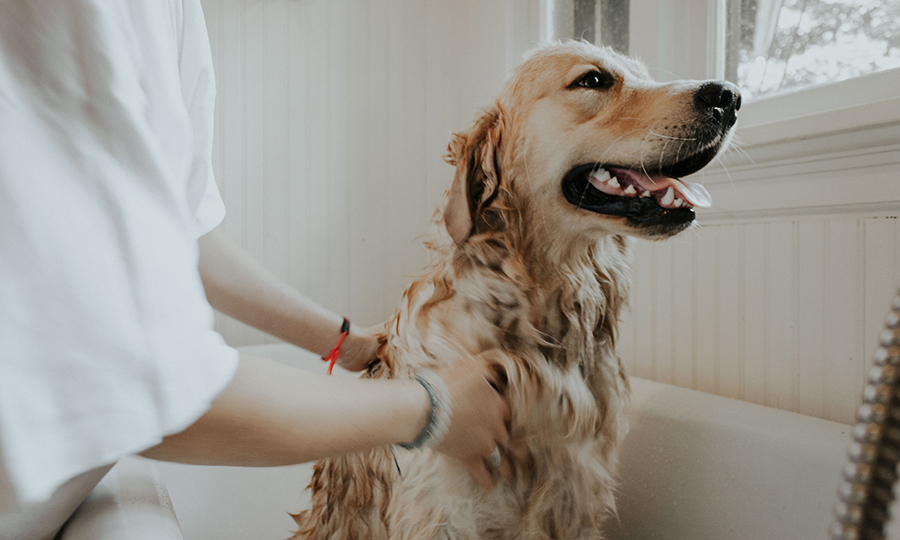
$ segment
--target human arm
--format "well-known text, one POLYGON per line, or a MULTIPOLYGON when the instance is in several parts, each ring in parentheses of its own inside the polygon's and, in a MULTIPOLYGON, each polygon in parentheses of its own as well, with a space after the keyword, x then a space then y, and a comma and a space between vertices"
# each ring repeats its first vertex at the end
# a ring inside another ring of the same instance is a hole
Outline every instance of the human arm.
MULTIPOLYGON (((322 307, 266 270, 243 251, 232 245, 220 231, 214 230, 199 239, 200 254, 199 269, 208 300, 214 308, 234 318, 288 342, 322 356, 326 356, 339 341, 342 317, 322 307)), ((376 334, 381 327, 359 327, 354 325, 341 346, 338 364, 352 371, 361 371, 374 359, 377 346, 376 334)))
MULTIPOLYGON (((181 434, 170 436, 153 453, 161 460, 161 451, 171 452, 175 461, 193 460, 249 466, 297 463, 343 453, 414 440, 424 426, 428 411, 428 396, 416 381, 383 381, 338 379, 321 376, 258 359, 244 358, 233 382, 202 419, 181 434)), ((286 341, 323 356, 338 342, 342 317, 328 311, 272 275, 242 251, 230 244, 221 232, 213 231, 200 239, 200 271, 208 299, 214 308, 286 341)), ((507 406, 486 380, 491 375, 481 362, 464 358, 437 372, 448 386, 454 407, 450 430, 436 450, 461 461, 481 484, 489 485, 494 481, 483 461, 499 443, 505 446, 507 406)), ((361 328, 353 327, 341 347, 338 363, 349 370, 362 370, 375 357, 377 327, 361 328)), ((507 462, 500 474, 508 473, 507 462)))
MULTIPOLYGON (((184 431, 165 437, 162 443, 141 453, 148 458, 197 464, 244 466, 275 466, 306 462, 322 458, 415 439, 424 426, 429 410, 429 400, 424 388, 415 380, 373 380, 327 377, 258 358, 243 355, 236 375, 208 412, 184 431)), ((474 360, 463 359, 438 373, 447 384, 454 406, 448 435, 436 449, 462 462, 478 482, 488 487, 495 481, 483 463, 497 445, 506 445, 508 436, 505 425, 509 413, 500 395, 486 382, 487 368, 474 360)))

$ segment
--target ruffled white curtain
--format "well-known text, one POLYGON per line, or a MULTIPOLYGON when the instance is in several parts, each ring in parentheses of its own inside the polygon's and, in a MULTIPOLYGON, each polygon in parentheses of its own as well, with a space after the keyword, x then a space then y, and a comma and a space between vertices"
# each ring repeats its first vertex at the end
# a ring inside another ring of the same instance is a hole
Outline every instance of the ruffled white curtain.
POLYGON ((779 14, 785 0, 757 0, 757 8, 754 29, 752 56, 767 56, 776 30, 779 14))

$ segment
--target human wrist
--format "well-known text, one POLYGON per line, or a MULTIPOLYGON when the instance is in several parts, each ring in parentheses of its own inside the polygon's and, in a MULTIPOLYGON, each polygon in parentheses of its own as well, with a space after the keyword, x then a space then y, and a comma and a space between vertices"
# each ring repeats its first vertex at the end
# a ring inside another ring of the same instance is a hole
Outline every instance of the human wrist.
POLYGON ((353 324, 341 348, 339 364, 344 368, 350 371, 363 371, 375 360, 379 344, 379 336, 383 330, 383 325, 368 327, 360 327, 353 324))
POLYGON ((329 364, 327 374, 332 375, 332 370, 337 360, 341 353, 341 348, 350 331, 350 322, 345 316, 342 320, 342 324, 340 328, 340 334, 338 338, 337 343, 326 356, 323 356, 323 360, 329 364))
POLYGON ((425 392, 428 398, 428 405, 427 416, 418 433, 411 441, 397 444, 403 449, 412 450, 427 447, 437 447, 446 436, 450 426, 450 419, 452 411, 451 397, 447 386, 441 377, 435 373, 428 370, 419 370, 414 375, 416 382, 425 392))
POLYGON ((341 353, 342 361, 346 361, 349 363, 353 363, 357 356, 361 355, 365 345, 366 337, 362 332, 363 329, 352 323, 348 334, 341 348, 341 353))
POLYGON ((400 409, 396 412, 403 420, 394 424, 398 429, 396 434, 394 444, 402 444, 407 443, 415 439, 426 425, 430 409, 430 403, 428 394, 422 386, 414 380, 395 380, 390 382, 396 385, 395 390, 400 409))

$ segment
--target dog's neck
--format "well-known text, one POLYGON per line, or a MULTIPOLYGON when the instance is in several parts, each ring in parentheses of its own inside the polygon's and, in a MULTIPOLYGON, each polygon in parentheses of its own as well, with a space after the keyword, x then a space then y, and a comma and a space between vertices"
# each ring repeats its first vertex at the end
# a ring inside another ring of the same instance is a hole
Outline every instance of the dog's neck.
MULTIPOLYGON (((501 328, 503 336, 514 339, 516 333, 529 332, 529 326, 547 342, 544 354, 558 363, 581 364, 593 358, 614 356, 618 320, 627 298, 630 282, 629 243, 625 237, 617 235, 578 238, 573 241, 560 242, 558 238, 533 239, 526 242, 508 229, 471 237, 467 243, 456 247, 452 258, 455 280, 490 278, 498 289, 505 282, 516 285, 510 289, 520 291, 527 306, 523 314, 527 321, 518 321, 516 328, 501 328)), ((509 306, 500 302, 487 308, 497 310, 497 321, 508 321, 509 306)))

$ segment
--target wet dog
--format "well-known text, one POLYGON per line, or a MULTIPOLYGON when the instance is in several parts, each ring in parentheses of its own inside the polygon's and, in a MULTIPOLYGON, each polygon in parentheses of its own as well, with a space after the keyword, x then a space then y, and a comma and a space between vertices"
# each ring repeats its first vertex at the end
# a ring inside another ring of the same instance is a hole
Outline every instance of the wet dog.
POLYGON ((457 169, 438 222, 444 236, 433 243, 436 263, 408 288, 379 351, 380 362, 368 371, 371 377, 409 377, 417 368, 430 368, 476 356, 492 364, 511 411, 509 447, 503 450, 515 473, 491 492, 480 487, 458 462, 430 450, 405 451, 386 448, 318 462, 311 485, 313 507, 296 515, 299 539, 600 539, 603 521, 613 510, 617 446, 628 429, 622 412, 629 397, 629 383, 616 352, 617 324, 628 297, 630 277, 629 237, 664 239, 693 225, 696 207, 709 206, 709 196, 701 186, 678 180, 706 166, 729 141, 741 97, 735 85, 718 81, 654 82, 640 63, 607 49, 580 42, 550 44, 534 51, 512 74, 494 105, 481 113, 470 130, 453 135, 447 161, 457 169))

